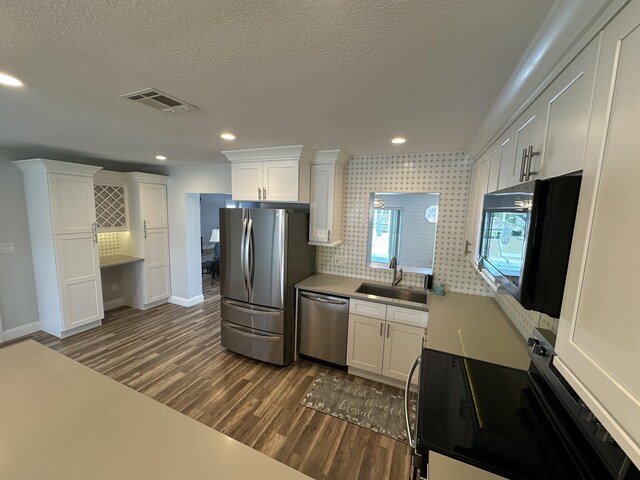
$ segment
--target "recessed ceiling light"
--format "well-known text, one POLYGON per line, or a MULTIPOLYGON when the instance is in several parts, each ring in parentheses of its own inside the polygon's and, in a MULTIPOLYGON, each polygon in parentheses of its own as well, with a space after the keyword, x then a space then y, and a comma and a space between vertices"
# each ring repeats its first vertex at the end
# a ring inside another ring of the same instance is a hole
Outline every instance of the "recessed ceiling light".
POLYGON ((221 138, 228 141, 235 140, 237 137, 233 134, 229 132, 225 132, 220 134, 220 138, 221 138))
POLYGON ((18 79, 12 76, 2 73, 0 73, 0 84, 1 84, 12 87, 19 87, 23 86, 23 83, 18 79))
POLYGON ((396 137, 391 140, 391 142, 394 144, 402 144, 406 142, 406 139, 402 137, 396 137))
POLYGON ((155 158, 157 160, 163 161, 167 160, 167 157, 162 155, 156 155, 155 158))

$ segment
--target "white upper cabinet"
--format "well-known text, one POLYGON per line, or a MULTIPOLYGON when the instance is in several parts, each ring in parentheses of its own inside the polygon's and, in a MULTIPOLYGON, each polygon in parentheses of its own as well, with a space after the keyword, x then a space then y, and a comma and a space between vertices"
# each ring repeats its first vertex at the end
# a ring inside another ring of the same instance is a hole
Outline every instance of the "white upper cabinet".
POLYGON ((262 201, 263 175, 263 162, 242 162, 231 164, 232 178, 232 196, 234 201, 262 201))
POLYGON ((350 158, 347 154, 338 150, 316 152, 311 167, 310 210, 309 244, 324 246, 336 246, 342 243, 342 213, 343 201, 342 197, 345 165, 350 158))
POLYGON ((479 239, 482 220, 482 211, 484 195, 488 190, 488 185, 491 166, 490 162, 491 156, 488 150, 472 167, 468 204, 467 218, 465 232, 465 238, 464 253, 476 266, 478 262, 479 246, 479 239))
POLYGON ((86 233, 91 232, 94 227, 95 217, 93 186, 93 177, 56 173, 49 173, 49 183, 54 234, 86 233))
POLYGON ((601 36, 599 34, 554 81, 546 90, 542 97, 541 102, 546 108, 546 134, 544 152, 537 167, 539 174, 538 178, 549 178, 582 169, 585 153, 590 122, 596 69, 600 48, 600 42, 601 36))
POLYGON ((306 146, 291 146, 229 151, 223 151, 231 163, 232 181, 232 197, 234 201, 286 202, 309 203, 310 177, 310 161, 314 152, 306 146))
POLYGON ((636 465, 640 465, 640 376, 638 372, 638 354, 640 350, 640 298, 637 287, 640 258, 638 251, 640 198, 638 191, 640 137, 638 130, 640 119, 640 1, 632 1, 603 31, 600 59, 598 65, 595 93, 586 149, 583 180, 557 339, 555 365, 599 420, 636 465))
MULTIPOLYGON (((496 152, 499 174, 496 189, 502 189, 531 180, 549 178, 582 169, 586 146, 592 106, 596 66, 598 61, 600 39, 599 35, 582 51, 511 126, 503 136, 495 142, 488 151, 496 152)), ((494 164, 492 160, 489 191, 493 190, 492 186, 494 179, 494 164)))
POLYGON ((140 213, 144 229, 145 225, 147 229, 164 228, 168 228, 167 207, 167 199, 166 184, 151 183, 145 182, 139 182, 140 206, 140 213))

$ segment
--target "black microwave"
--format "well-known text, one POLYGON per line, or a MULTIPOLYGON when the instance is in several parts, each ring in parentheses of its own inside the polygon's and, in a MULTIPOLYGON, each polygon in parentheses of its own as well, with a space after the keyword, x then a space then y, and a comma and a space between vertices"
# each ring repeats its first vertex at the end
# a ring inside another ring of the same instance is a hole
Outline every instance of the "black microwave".
POLYGON ((555 318, 559 317, 565 283, 581 181, 581 171, 573 174, 542 180, 535 180, 484 195, 480 248, 480 267, 486 269, 504 289, 514 296, 525 309, 539 311, 555 318))

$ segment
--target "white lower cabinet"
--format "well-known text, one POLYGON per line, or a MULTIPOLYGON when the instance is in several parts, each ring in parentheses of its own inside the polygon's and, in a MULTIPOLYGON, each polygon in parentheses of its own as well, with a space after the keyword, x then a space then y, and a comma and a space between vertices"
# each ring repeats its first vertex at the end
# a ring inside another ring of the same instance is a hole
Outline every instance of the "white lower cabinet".
MULTIPOLYGON (((347 355, 347 365, 352 368, 400 381, 405 382, 410 368, 414 360, 421 352, 428 316, 428 312, 358 300, 352 300, 350 307, 347 355), (370 311, 372 316, 365 316, 360 313, 364 311, 370 311), (389 321, 393 319, 398 321, 389 321)), ((414 378, 415 384, 418 378, 414 378)))
POLYGON ((101 278, 99 266, 98 247, 94 234, 90 233, 55 235, 56 262, 58 266, 58 280, 62 305, 64 330, 75 328, 102 319, 104 315, 102 296, 101 278))
POLYGON ((144 268, 145 304, 150 304, 154 302, 168 298, 171 292, 170 283, 169 248, 168 233, 168 229, 155 229, 146 231, 144 241, 144 268))
POLYGON ((350 314, 349 319, 347 365, 374 373, 381 374, 383 369, 384 339, 383 333, 384 329, 385 321, 363 316, 350 314))

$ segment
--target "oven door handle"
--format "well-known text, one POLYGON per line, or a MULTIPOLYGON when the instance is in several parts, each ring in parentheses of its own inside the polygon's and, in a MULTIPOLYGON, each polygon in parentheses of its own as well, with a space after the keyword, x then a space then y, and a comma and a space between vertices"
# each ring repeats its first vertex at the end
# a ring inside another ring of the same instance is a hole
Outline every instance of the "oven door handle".
MULTIPOLYGON (((404 395, 405 417, 407 435, 410 447, 415 450, 416 446, 416 441, 412 432, 410 423, 409 408, 409 395, 411 383, 414 374, 416 369, 420 364, 420 357, 419 355, 413 363, 408 375, 406 382, 404 395)), ((416 416, 416 423, 417 421, 417 414, 416 416)))

